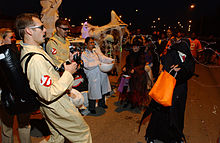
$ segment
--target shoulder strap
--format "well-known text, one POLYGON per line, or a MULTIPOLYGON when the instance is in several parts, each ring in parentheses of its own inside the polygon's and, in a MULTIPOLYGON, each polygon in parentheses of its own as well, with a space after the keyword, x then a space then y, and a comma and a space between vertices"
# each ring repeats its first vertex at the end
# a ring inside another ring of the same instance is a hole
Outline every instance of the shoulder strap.
POLYGON ((25 64, 25 74, 27 78, 27 70, 28 64, 30 60, 35 53, 29 53, 24 56, 28 55, 30 56, 26 59, 25 64))
POLYGON ((60 69, 56 66, 42 54, 38 53, 31 52, 29 53, 28 53, 22 57, 22 58, 20 62, 21 62, 28 56, 30 56, 26 59, 25 64, 25 75, 28 76, 26 75, 27 73, 28 64, 30 60, 32 57, 33 56, 36 54, 43 56, 45 60, 49 62, 57 72, 58 70, 60 69))
POLYGON ((28 56, 32 54, 32 52, 31 52, 29 53, 28 53, 22 57, 22 60, 21 58, 20 63, 28 56))

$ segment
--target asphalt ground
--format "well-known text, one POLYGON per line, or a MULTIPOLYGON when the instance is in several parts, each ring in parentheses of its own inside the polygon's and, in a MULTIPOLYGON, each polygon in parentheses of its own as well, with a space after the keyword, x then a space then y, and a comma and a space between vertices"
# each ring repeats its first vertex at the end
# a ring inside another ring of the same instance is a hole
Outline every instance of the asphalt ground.
MULTIPOLYGON (((185 125, 184 132, 186 139, 188 143, 217 143, 220 136, 220 68, 209 68, 196 64, 196 72, 200 77, 194 77, 188 81, 188 94, 185 115, 185 125)), ((143 111, 137 109, 130 109, 130 105, 125 109, 118 101, 118 94, 117 92, 107 98, 108 109, 97 108, 97 114, 84 116, 84 118, 90 127, 91 132, 93 140, 93 143, 144 143, 146 142, 144 138, 146 128, 150 117, 144 123, 141 128, 140 133, 138 133, 138 127, 143 111)), ((45 136, 38 130, 32 128, 31 134, 31 138, 33 143, 46 142, 50 136, 45 136)), ((17 128, 17 123, 15 120, 14 129, 14 143, 19 143, 17 128)), ((109 76, 111 83, 114 85, 118 78, 119 77, 113 76, 109 76)), ((41 114, 37 114, 31 117, 36 120, 41 118, 41 114)), ((156 141, 156 143, 161 143, 160 141, 156 141)))

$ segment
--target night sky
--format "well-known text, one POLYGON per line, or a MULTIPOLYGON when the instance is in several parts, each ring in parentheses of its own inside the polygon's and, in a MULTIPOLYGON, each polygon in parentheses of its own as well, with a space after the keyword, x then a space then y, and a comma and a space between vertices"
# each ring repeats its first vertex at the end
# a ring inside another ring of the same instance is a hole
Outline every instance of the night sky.
MULTIPOLYGON (((66 17, 71 18, 71 24, 78 25, 85 20, 88 16, 92 16, 91 24, 100 26, 106 24, 110 22, 110 14, 111 10, 115 10, 118 15, 122 15, 122 19, 126 24, 131 23, 134 25, 143 27, 152 24, 152 21, 160 17, 162 21, 166 22, 167 24, 176 23, 179 21, 183 23, 191 18, 198 19, 203 16, 210 17, 214 17, 220 21, 220 0, 150 0, 143 1, 135 0, 133 1, 109 0, 98 1, 94 0, 86 1, 64 0, 59 8, 59 13, 61 17, 66 17), (192 11, 189 7, 193 2, 196 6, 192 11), (79 2, 83 2, 80 5, 79 2), (138 9, 138 12, 135 10, 138 9), (121 1, 118 3, 116 2, 121 1)), ((27 12, 34 12, 40 14, 41 11, 40 0, 12 0, 13 2, 6 0, 2 1, 0 7, 0 14, 3 15, 9 16, 13 18, 20 13, 27 12)))

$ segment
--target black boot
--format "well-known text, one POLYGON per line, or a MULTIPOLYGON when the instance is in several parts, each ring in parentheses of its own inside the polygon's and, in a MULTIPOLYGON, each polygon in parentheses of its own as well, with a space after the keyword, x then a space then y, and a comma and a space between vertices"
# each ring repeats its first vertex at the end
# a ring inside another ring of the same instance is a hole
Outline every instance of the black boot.
POLYGON ((99 99, 98 104, 98 106, 103 108, 106 109, 109 107, 105 104, 105 98, 106 94, 102 95, 102 97, 103 98, 99 99))
POLYGON ((96 114, 96 110, 89 110, 91 114, 96 114))
POLYGON ((96 100, 93 100, 89 99, 89 110, 91 114, 96 114, 95 106, 96 102, 96 100))

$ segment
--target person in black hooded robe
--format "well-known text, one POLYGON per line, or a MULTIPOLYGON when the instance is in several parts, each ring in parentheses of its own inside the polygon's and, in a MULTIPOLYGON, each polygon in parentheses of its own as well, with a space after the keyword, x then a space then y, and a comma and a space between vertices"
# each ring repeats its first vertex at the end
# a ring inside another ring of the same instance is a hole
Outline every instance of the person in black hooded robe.
MULTIPOLYGON (((151 112, 152 115, 146 131, 145 140, 146 138, 147 143, 154 143, 154 140, 160 140, 166 143, 182 143, 185 139, 183 132, 184 124, 184 118, 185 108, 187 96, 187 82, 192 76, 194 72, 195 68, 195 64, 189 48, 189 41, 186 39, 180 39, 178 42, 174 37, 171 42, 172 43, 169 47, 165 53, 161 58, 161 62, 163 66, 163 70, 169 72, 172 67, 178 65, 174 72, 177 71, 176 81, 176 85, 174 89, 172 101, 172 106, 168 107, 165 107, 157 103, 156 101, 152 100, 148 108, 145 112, 143 116, 148 116, 151 112)), ((175 75, 172 71, 170 75, 175 75)))

